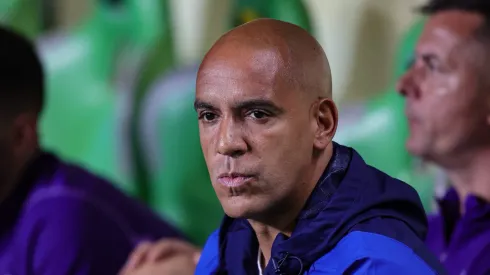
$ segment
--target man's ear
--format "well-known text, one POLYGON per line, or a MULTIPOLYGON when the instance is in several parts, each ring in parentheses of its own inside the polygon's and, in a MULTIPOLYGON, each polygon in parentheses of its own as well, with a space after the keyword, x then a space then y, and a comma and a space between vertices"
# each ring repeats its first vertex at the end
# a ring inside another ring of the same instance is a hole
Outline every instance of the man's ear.
POLYGON ((326 98, 321 98, 317 104, 317 107, 315 111, 317 127, 315 135, 314 144, 315 148, 321 150, 325 149, 332 141, 336 131, 338 123, 338 111, 336 106, 332 99, 326 98))

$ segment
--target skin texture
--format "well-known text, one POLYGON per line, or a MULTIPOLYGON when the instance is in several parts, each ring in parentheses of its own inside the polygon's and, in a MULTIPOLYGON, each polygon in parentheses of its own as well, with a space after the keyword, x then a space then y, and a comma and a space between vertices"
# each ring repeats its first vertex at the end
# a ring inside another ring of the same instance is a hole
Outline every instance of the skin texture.
POLYGON ((485 19, 476 13, 450 10, 437 13, 430 17, 416 48, 414 62, 404 76, 399 80, 398 89, 406 99, 406 112, 410 127, 410 135, 406 146, 411 153, 429 161, 434 162, 446 170, 462 199, 470 192, 490 200, 490 186, 488 185, 490 156, 490 96, 488 71, 489 51, 485 49, 490 45, 488 40, 478 39, 477 34, 485 19))
POLYGON ((198 114, 201 144, 214 189, 227 215, 232 217, 249 219, 259 239, 259 243, 267 261, 273 241, 278 232, 289 234, 293 230, 295 218, 303 206, 330 159, 332 152, 332 141, 337 125, 337 110, 331 99, 331 85, 330 70, 325 53, 317 41, 299 26, 271 19, 260 19, 240 26, 221 37, 206 55, 198 72, 195 107, 198 114))

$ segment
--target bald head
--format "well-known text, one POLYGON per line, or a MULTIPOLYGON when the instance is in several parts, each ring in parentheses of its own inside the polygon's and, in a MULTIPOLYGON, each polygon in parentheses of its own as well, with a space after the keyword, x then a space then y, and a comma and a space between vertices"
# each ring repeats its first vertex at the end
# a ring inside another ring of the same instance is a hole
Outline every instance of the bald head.
POLYGON ((217 41, 206 55, 201 65, 198 76, 222 65, 233 63, 238 66, 242 66, 260 81, 260 77, 265 77, 264 72, 275 81, 282 81, 299 91, 315 97, 331 97, 332 89, 330 68, 326 55, 318 41, 305 30, 293 24, 273 19, 258 19, 242 25, 226 33, 217 41))
POLYGON ((216 193, 225 211, 229 216, 266 221, 280 227, 282 217, 290 214, 283 210, 299 211, 328 163, 333 149, 331 144, 337 124, 337 110, 331 98, 331 82, 328 61, 319 43, 304 30, 297 26, 276 20, 262 19, 245 24, 227 33, 219 39, 205 57, 199 69, 196 87, 195 108, 198 114, 201 146, 216 193))

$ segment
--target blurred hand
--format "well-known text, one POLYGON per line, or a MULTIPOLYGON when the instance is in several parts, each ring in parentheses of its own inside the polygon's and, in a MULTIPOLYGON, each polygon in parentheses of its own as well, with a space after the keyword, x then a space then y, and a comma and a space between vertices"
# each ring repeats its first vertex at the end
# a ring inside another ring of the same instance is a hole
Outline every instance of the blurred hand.
POLYGON ((161 275, 172 274, 193 275, 200 256, 200 249, 199 249, 188 243, 183 241, 170 239, 166 239, 153 243, 142 243, 133 251, 128 260, 120 275, 161 275))

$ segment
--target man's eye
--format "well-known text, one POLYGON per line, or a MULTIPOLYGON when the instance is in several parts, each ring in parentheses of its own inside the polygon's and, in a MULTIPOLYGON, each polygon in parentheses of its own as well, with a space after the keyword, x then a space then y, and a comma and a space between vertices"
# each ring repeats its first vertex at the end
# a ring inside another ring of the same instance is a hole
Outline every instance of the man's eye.
POLYGON ((428 66, 431 71, 441 71, 440 65, 435 63, 429 63, 428 66))
POLYGON ((268 114, 262 111, 255 110, 255 111, 250 112, 250 116, 255 119, 263 119, 269 116, 268 115, 268 114))
POLYGON ((216 117, 217 116, 213 113, 207 112, 205 112, 200 115, 199 119, 201 119, 208 122, 209 121, 211 121, 215 119, 216 117))

